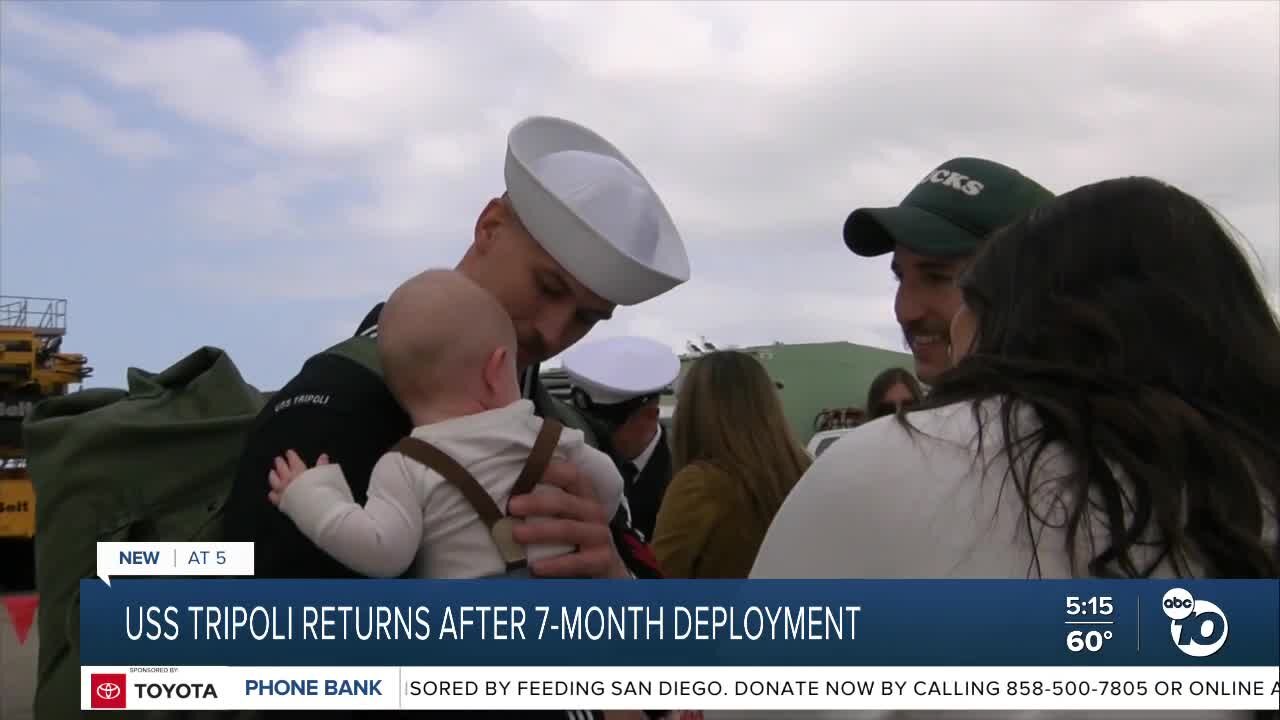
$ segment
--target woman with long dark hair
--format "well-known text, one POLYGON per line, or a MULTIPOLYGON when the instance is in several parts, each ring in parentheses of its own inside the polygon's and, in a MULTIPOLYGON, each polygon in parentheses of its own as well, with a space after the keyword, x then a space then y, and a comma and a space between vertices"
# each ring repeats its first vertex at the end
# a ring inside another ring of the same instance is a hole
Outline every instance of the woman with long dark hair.
POLYGON ((656 522, 653 547, 665 576, 679 578, 746 578, 765 533, 785 497, 810 464, 809 457, 794 435, 783 411, 777 388, 757 358, 741 351, 717 351, 696 359, 680 382, 673 426, 673 478, 665 494, 656 522))
POLYGON ((911 372, 901 367, 892 367, 883 371, 873 379, 869 387, 865 404, 866 420, 873 420, 883 416, 897 413, 900 409, 914 405, 922 399, 924 393, 919 382, 911 372))
POLYGON ((952 326, 954 367, 940 377, 927 402, 913 412, 864 424, 823 454, 790 494, 764 541, 751 577, 924 578, 1119 577, 1280 578, 1277 508, 1280 503, 1280 324, 1243 252, 1207 207, 1174 187, 1144 177, 1101 181, 1066 194, 991 237, 960 279, 965 301, 952 326))

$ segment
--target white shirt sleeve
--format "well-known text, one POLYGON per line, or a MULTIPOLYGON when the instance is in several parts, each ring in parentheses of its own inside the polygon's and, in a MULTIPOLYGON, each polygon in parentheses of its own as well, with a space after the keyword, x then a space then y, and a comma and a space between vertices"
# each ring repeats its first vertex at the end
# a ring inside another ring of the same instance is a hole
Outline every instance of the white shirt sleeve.
MULTIPOLYGON (((986 474, 987 461, 977 459, 972 439, 976 431, 967 407, 955 412, 907 417, 926 423, 923 435, 909 436, 892 417, 873 421, 840 439, 818 458, 789 494, 767 532, 750 575, 752 579, 1023 578, 1032 554, 1021 539, 1021 503, 1015 490, 1001 487, 1003 465, 986 474)), ((1212 712, 1049 710, 979 711, 894 710, 726 711, 705 712, 706 720, 945 720, 954 716, 998 720, 1076 720, 1246 719, 1248 713, 1212 712)), ((1051 552, 1043 559, 1047 577, 1070 577, 1064 561, 1051 552)), ((1046 547, 1059 550, 1060 537, 1043 538, 1046 547)))
POLYGON ((751 578, 870 578, 911 576, 921 572, 930 577, 929 556, 938 554, 937 538, 929 526, 929 493, 919 491, 931 478, 924 476, 927 463, 920 449, 901 446, 892 427, 866 425, 838 440, 819 457, 790 492, 769 527, 751 573, 751 578))
POLYGON ((925 578, 1024 577, 1031 560, 1026 543, 1019 543, 1020 515, 1009 503, 1018 500, 1015 490, 1004 487, 1000 457, 975 458, 977 428, 967 407, 907 416, 919 430, 910 434, 895 417, 880 418, 860 427, 837 441, 814 462, 786 499, 769 527, 753 567, 751 578, 925 578))
MULTIPOLYGON (((566 443, 566 459, 592 480, 598 498, 604 507, 608 519, 618 512, 623 496, 623 479, 614 461, 605 453, 588 445, 583 441, 577 439, 566 443)), ((565 429, 566 435, 571 430, 565 429)))
POLYGON ((400 453, 390 452, 383 455, 372 471, 367 502, 363 508, 355 502, 339 465, 318 466, 303 473, 283 493, 280 508, 313 543, 352 570, 373 577, 396 577, 410 567, 422 543, 424 498, 408 464, 400 453))

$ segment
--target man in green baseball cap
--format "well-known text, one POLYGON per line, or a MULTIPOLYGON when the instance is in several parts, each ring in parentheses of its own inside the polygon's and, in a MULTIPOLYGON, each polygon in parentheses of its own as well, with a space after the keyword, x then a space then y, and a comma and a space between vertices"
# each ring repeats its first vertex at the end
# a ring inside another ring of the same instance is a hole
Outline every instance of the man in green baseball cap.
POLYGON ((856 209, 846 220, 843 231, 845 242, 853 252, 866 258, 893 253, 891 268, 899 282, 894 310, 916 362, 916 374, 924 383, 931 383, 950 365, 949 340, 951 320, 963 301, 954 280, 988 234, 1016 220, 1054 195, 1050 191, 1010 167, 985 159, 964 157, 950 160, 928 173, 897 207, 856 209))

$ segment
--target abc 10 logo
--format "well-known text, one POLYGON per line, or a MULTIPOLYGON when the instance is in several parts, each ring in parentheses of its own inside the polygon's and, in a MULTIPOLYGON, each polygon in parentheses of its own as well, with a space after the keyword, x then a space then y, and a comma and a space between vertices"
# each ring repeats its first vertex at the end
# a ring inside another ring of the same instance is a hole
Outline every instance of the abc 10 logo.
POLYGON ((1171 620, 1170 629, 1175 646, 1185 654, 1195 657, 1208 657, 1219 651, 1225 643, 1228 635, 1228 622, 1224 612, 1212 602, 1195 599, 1187 589, 1173 587, 1164 594, 1161 606, 1164 613, 1171 620))

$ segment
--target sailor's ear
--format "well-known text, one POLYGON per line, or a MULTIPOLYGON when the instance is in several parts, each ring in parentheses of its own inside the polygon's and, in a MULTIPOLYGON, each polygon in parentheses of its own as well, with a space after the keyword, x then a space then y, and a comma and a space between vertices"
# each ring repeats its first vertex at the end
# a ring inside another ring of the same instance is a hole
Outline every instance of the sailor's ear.
POLYGON ((506 221, 508 211, 502 199, 494 198, 489 201, 477 219, 474 234, 474 249, 481 255, 486 254, 494 248, 497 242, 497 235, 498 231, 506 221))

